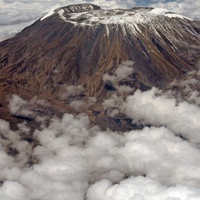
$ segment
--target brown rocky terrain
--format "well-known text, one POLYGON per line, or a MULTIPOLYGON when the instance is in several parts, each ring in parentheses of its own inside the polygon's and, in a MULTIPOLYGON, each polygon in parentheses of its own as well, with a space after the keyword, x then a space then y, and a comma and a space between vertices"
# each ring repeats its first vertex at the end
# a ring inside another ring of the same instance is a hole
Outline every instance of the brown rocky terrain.
POLYGON ((197 69, 199 65, 200 41, 200 22, 168 13, 164 14, 156 14, 153 8, 134 8, 127 10, 118 9, 112 10, 103 10, 98 6, 90 4, 82 4, 60 8, 49 14, 43 17, 30 26, 25 29, 14 37, 0 43, 0 118, 9 121, 14 126, 17 122, 28 121, 33 127, 38 124, 33 121, 38 116, 51 116, 55 115, 60 116, 65 112, 74 113, 86 112, 90 117, 91 121, 106 129, 108 127, 114 130, 124 130, 134 128, 130 120, 121 115, 112 117, 102 104, 104 100, 110 97, 114 94, 126 97, 126 92, 119 93, 118 86, 126 86, 132 89, 129 94, 137 89, 146 90, 153 86, 164 89, 167 85, 175 79, 180 80, 184 79, 187 72, 197 69), (10 114, 8 107, 8 103, 12 93, 20 96, 28 102, 26 106, 32 111, 30 116, 14 113, 10 114), (109 78, 105 78, 105 73, 110 77, 114 76, 117 80, 116 70, 123 61, 127 61, 124 65, 132 69, 128 75, 114 82, 109 78), (34 97, 45 100, 45 103, 38 108, 38 104, 33 103, 34 97))

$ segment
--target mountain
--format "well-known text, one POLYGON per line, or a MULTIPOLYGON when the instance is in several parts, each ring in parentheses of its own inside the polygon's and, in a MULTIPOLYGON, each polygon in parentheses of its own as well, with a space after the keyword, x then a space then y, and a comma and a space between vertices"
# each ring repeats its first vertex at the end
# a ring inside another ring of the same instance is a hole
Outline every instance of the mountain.
POLYGON ((0 43, 0 118, 8 120, 13 124, 17 122, 26 121, 33 123, 36 116, 45 115, 54 115, 61 116, 64 112, 75 113, 86 112, 90 117, 91 122, 99 125, 103 128, 110 128, 114 130, 123 130, 135 128, 130 120, 119 114, 117 115, 110 113, 115 108, 108 109, 105 100, 120 94, 124 98, 129 94, 133 93, 136 89, 147 90, 153 86, 164 89, 175 79, 180 80, 185 79, 187 73, 199 67, 200 27, 200 22, 188 18, 163 9, 156 8, 136 7, 129 9, 123 9, 103 10, 98 6, 91 4, 81 4, 59 8, 47 14, 25 29, 14 37, 0 43), (8 102, 12 94, 18 95, 29 103, 23 103, 32 110, 28 115, 18 110, 14 111, 9 114, 8 107, 8 102), (47 104, 39 109, 35 105, 36 99, 44 99, 47 104))

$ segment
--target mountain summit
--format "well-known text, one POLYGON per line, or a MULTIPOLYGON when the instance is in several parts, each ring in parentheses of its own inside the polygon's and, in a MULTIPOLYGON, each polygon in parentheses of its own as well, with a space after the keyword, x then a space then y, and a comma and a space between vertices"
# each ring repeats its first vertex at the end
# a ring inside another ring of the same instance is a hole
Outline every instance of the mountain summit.
POLYGON ((81 4, 62 7, 48 13, 33 24, 25 29, 14 37, 0 43, 0 93, 2 98, 0 103, 2 112, 1 118, 12 119, 2 111, 7 109, 7 100, 9 95, 16 94, 27 100, 30 100, 35 97, 43 99, 54 106, 61 112, 69 111, 70 112, 75 112, 83 111, 83 105, 81 109, 80 101, 85 101, 88 106, 93 100, 93 107, 86 106, 84 111, 90 114, 92 121, 102 123, 103 114, 103 101, 119 91, 119 87, 132 92, 137 89, 146 90, 151 87, 155 86, 161 88, 165 88, 167 84, 171 82, 175 79, 184 79, 187 72, 197 69, 199 64, 200 28, 200 22, 188 18, 163 9, 155 8, 137 7, 129 9, 123 9, 103 10, 98 6, 91 4, 81 4), (79 102, 78 106, 72 106, 74 101, 79 102))

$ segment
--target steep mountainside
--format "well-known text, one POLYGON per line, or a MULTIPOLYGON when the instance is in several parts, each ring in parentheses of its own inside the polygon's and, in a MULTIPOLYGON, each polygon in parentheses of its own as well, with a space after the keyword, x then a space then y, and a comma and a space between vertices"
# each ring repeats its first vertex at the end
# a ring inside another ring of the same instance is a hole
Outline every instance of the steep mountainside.
MULTIPOLYGON (((161 88, 165 88, 167 84, 176 79, 184 79, 186 73, 197 68, 199 64, 200 30, 200 22, 170 12, 162 9, 150 8, 133 8, 126 10, 119 9, 111 10, 103 10, 98 6, 90 4, 82 4, 60 8, 44 16, 33 24, 25 29, 14 37, 0 43, 0 90, 1 98, 0 107, 1 111, 0 118, 6 119, 10 121, 15 121, 16 119, 9 116, 7 108, 8 98, 10 94, 16 94, 29 101, 36 96, 40 99, 44 99, 53 106, 58 114, 66 111, 71 112, 75 112, 83 111, 83 109, 75 109, 69 104, 74 100, 78 101, 82 100, 88 102, 93 98, 93 105, 84 109, 91 117, 91 120, 103 127, 109 127, 115 129, 115 124, 119 122, 115 119, 114 125, 108 125, 106 121, 110 119, 106 118, 103 109, 102 103, 104 99, 109 97, 116 92, 118 86, 129 86, 134 90, 138 88, 145 90, 153 86, 161 88), (106 74, 113 75, 120 63, 129 60, 128 66, 132 68, 131 74, 117 82, 117 85, 103 76, 106 74), (66 95, 66 87, 73 86, 79 87, 80 91, 76 94, 66 95)), ((51 106, 51 112, 55 111, 51 106)))

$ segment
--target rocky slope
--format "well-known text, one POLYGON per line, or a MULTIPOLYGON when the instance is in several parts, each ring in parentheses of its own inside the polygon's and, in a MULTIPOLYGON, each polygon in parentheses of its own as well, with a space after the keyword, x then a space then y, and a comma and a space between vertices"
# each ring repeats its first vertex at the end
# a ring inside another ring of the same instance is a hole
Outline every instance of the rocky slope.
MULTIPOLYGON (((114 94, 118 95, 120 86, 125 86, 129 87, 129 94, 138 88, 142 90, 146 90, 153 86, 164 88, 175 79, 179 80, 184 79, 187 72, 197 69, 199 65, 200 27, 200 22, 161 9, 147 8, 133 8, 125 10, 120 9, 110 10, 103 10, 98 6, 90 4, 83 4, 64 7, 49 13, 21 32, 14 37, 0 43, 0 92, 1 96, 0 109, 0 118, 16 123, 21 120, 31 120, 36 116, 44 114, 52 115, 56 114, 61 116, 65 111, 74 113, 85 112, 90 116, 92 122, 99 124, 102 128, 121 129, 133 128, 128 119, 124 119, 123 116, 111 117, 103 105, 104 100, 114 94), (34 107, 34 104, 28 104, 34 113, 32 117, 25 118, 13 112, 14 119, 8 112, 8 99, 11 94, 18 94, 24 99, 28 101, 37 96, 38 99, 43 99, 50 105, 40 110, 34 107), (118 67, 124 61, 128 61, 120 66, 131 69, 126 76, 119 78, 116 71, 118 67)), ((126 96, 125 88, 123 92, 123 98, 127 97, 126 96)))

